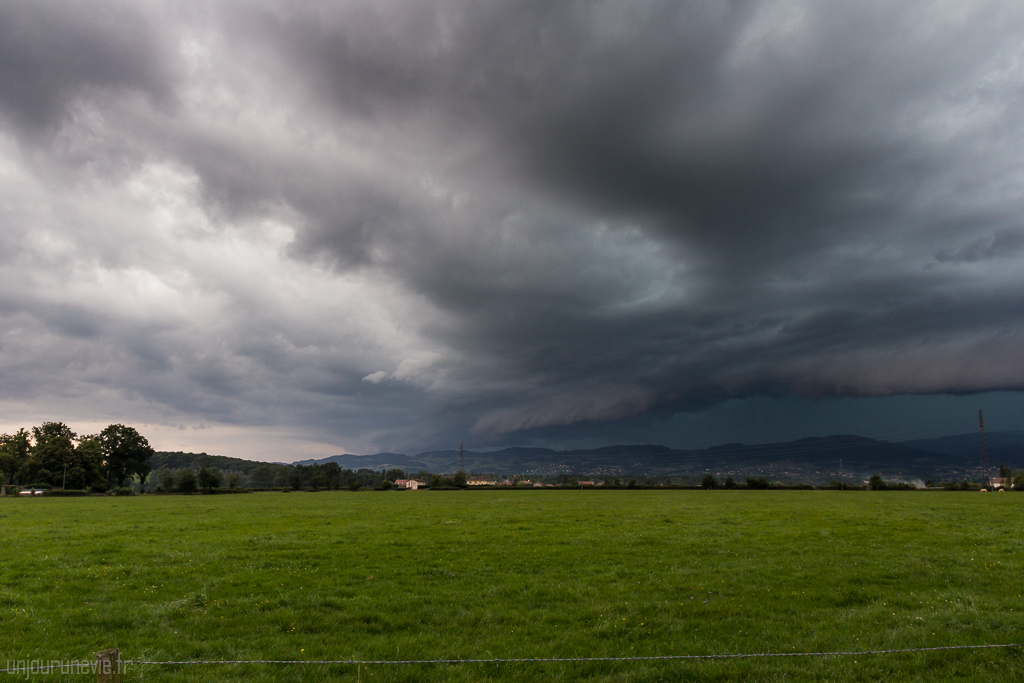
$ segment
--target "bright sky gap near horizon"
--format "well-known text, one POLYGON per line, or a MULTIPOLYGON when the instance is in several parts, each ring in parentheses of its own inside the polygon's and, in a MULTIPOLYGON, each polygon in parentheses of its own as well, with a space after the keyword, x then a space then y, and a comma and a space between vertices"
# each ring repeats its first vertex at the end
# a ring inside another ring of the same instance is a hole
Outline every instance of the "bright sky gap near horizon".
POLYGON ((117 421, 137 427, 157 447, 280 462, 352 453, 525 445, 568 449, 638 442, 693 449, 731 441, 753 443, 841 433, 896 440, 972 431, 983 407, 988 429, 1024 430, 1024 5, 1007 1, 951 2, 491 2, 236 2, 13 0, 0 7, 0 432, 58 419, 83 434, 117 421))

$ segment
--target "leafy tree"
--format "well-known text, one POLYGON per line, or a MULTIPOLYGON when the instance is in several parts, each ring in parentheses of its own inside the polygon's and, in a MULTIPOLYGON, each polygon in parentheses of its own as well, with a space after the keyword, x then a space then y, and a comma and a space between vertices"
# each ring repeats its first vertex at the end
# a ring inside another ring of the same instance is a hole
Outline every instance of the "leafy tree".
POLYGON ((152 464, 147 460, 139 465, 136 471, 140 484, 144 489, 146 481, 152 470, 152 464))
POLYGON ((198 478, 198 484, 202 489, 207 490, 220 487, 222 478, 220 470, 216 468, 204 468, 199 469, 198 478))
POLYGON ((404 471, 400 469, 395 468, 386 471, 383 478, 393 483, 400 479, 404 479, 405 475, 404 471))
POLYGON ((638 484, 636 479, 635 478, 631 478, 627 484, 627 488, 634 489, 638 487, 638 484))
POLYGON ((1016 491, 1020 492, 1024 492, 1024 470, 1019 470, 1014 473, 1013 482, 1013 486, 1016 491))
POLYGON ((194 493, 197 489, 197 480, 195 472, 190 468, 184 468, 179 470, 176 477, 177 485, 177 490, 182 493, 194 493))
POLYGON ((452 485, 456 487, 465 488, 467 485, 467 479, 466 474, 461 470, 459 470, 452 476, 451 481, 452 485))
POLYGON ((273 488, 283 488, 290 487, 292 482, 291 477, 293 468, 289 466, 278 466, 275 472, 273 483, 273 488))
POLYGON ((6 478, 2 483, 13 484, 17 474, 28 462, 30 451, 30 445, 29 434, 23 428, 13 435, 3 434, 0 438, 0 471, 6 478))
POLYGON ((161 490, 169 493, 175 490, 177 485, 176 476, 174 470, 163 468, 158 471, 156 476, 158 483, 158 485, 161 490))
POLYGON ((734 479, 731 475, 727 475, 726 479, 724 481, 724 487, 727 489, 732 489, 736 487, 736 483, 734 479))
POLYGON ((999 466, 999 478, 1012 478, 1012 469, 1008 466, 1001 464, 999 466))
POLYGON ((84 437, 76 448, 77 435, 65 424, 60 422, 45 422, 41 426, 32 428, 32 444, 29 450, 29 457, 23 468, 24 479, 56 486, 66 485, 75 488, 84 488, 88 486, 105 489, 106 485, 101 473, 101 462, 102 456, 98 441, 93 437, 84 437))
POLYGON ((714 489, 717 485, 717 480, 713 474, 708 473, 703 476, 701 483, 702 488, 709 489, 714 489))
POLYGON ((152 456, 154 452, 147 439, 138 433, 134 428, 119 424, 112 424, 105 428, 99 436, 104 462, 104 467, 108 475, 116 484, 119 488, 123 486, 125 480, 140 472, 143 466, 152 456))
POLYGON ((359 490, 362 485, 358 478, 353 478, 349 480, 347 485, 349 490, 354 492, 359 490))
POLYGON ((869 479, 868 486, 869 490, 875 491, 884 490, 887 488, 886 484, 883 480, 880 475, 876 473, 872 475, 869 479))
POLYGON ((379 490, 386 491, 391 489, 393 485, 391 481, 385 478, 382 478, 378 487, 379 490))
POLYGON ((762 476, 756 478, 750 477, 746 477, 746 484, 748 488, 755 489, 768 489, 770 485, 766 478, 762 476))
POLYGON ((229 489, 236 489, 241 487, 242 483, 242 475, 238 472, 230 472, 227 476, 226 480, 229 489))
POLYGON ((106 490, 109 486, 109 482, 103 474, 103 457, 101 444, 97 434, 81 438, 75 452, 74 462, 67 469, 66 476, 62 476, 62 485, 74 489, 83 489, 90 486, 98 490, 106 490))
POLYGON ((289 467, 289 484, 291 488, 298 490, 303 489, 306 476, 306 467, 302 465, 289 467))
POLYGON ((324 463, 320 466, 324 476, 325 487, 329 490, 335 490, 341 488, 342 474, 342 468, 335 462, 324 463))
POLYGON ((276 473, 277 467, 269 464, 261 464, 252 470, 249 476, 250 484, 256 488, 270 488, 274 486, 274 480, 276 473))

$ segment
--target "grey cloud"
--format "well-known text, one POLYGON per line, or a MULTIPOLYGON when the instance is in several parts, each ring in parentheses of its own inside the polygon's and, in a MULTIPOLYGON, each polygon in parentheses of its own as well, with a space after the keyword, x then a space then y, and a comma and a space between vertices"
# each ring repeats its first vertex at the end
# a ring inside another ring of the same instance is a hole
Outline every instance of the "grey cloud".
POLYGON ((1004 230, 997 232, 989 238, 980 238, 956 250, 946 249, 936 253, 936 260, 945 263, 970 263, 995 258, 1004 258, 1016 256, 1024 249, 1024 230, 1004 230))
POLYGON ((92 89, 125 89, 142 91, 160 100, 171 93, 166 58, 161 53, 166 40, 152 20, 131 3, 69 3, 44 0, 40 2, 9 2, 0 7, 0 108, 17 125, 35 132, 56 127, 68 112, 68 104, 92 89))
MULTIPOLYGON (((206 10, 110 6, 87 18, 73 5, 13 5, 0 12, 0 28, 13 38, 0 51, 0 104, 21 143, 42 125, 76 142, 75 151, 37 139, 37 160, 25 166, 51 196, 110 186, 108 205, 138 200, 138 231, 94 221, 48 228, 81 246, 70 272, 139 267, 198 308, 191 319, 178 312, 147 321, 67 300, 56 323, 37 308, 44 298, 29 285, 3 305, 43 319, 69 364, 126 365, 108 381, 174 413, 169 420, 301 425, 330 437, 350 434, 383 447, 427 447, 471 431, 495 443, 565 425, 615 423, 696 410, 751 396, 875 396, 1024 388, 1024 371, 1014 350, 1024 324, 1019 277, 1011 273, 1024 248, 1018 218, 1021 209, 1020 74, 1024 11, 1011 2, 980 3, 955 14, 933 3, 610 3, 472 2, 215 3, 206 10), (153 162, 175 169, 167 182, 137 179, 153 162), (92 128, 63 114, 75 103, 88 102, 92 128), (983 261, 995 264, 987 273, 965 266, 983 261), (177 232, 160 233, 169 215, 177 232), (226 265, 202 257, 211 248, 226 265)), ((32 253, 28 238, 11 248, 32 253)))

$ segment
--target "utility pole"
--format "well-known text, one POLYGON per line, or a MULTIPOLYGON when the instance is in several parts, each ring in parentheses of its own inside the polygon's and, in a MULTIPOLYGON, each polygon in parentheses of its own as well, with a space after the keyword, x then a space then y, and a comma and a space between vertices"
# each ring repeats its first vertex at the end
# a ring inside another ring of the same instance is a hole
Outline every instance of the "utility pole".
POLYGON ((463 445, 461 442, 458 451, 459 461, 459 465, 460 471, 465 472, 464 457, 464 450, 463 445))

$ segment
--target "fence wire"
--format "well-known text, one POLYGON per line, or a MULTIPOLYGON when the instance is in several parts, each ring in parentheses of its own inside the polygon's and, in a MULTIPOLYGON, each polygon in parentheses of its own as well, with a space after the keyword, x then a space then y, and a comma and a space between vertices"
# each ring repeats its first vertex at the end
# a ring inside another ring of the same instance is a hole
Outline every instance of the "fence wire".
MULTIPOLYGON (((800 657, 842 657, 961 650, 971 650, 1024 647, 1020 644, 1002 644, 962 645, 855 651, 807 652, 774 652, 722 654, 665 655, 613 657, 574 657, 454 659, 368 660, 347 659, 339 660, 175 660, 161 661, 139 660, 120 660, 121 666, 151 666, 172 665, 177 666, 200 665, 405 665, 434 665, 524 663, 637 662, 644 661, 701 660, 800 657)), ((17 673, 51 671, 59 666, 42 661, 38 664, 2 669, 0 673, 17 673)))

